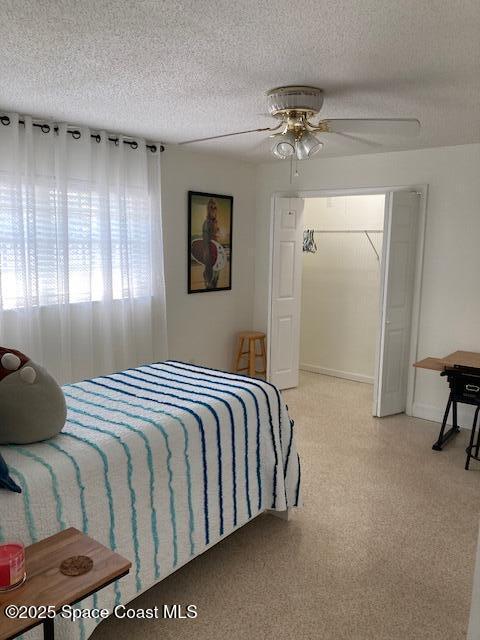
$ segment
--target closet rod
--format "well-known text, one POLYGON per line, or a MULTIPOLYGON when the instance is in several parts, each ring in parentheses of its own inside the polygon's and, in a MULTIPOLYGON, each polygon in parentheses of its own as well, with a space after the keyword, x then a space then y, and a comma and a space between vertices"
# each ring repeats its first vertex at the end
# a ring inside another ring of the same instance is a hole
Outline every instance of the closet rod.
MULTIPOLYGON (((383 233, 383 230, 367 229, 369 230, 307 230, 307 228, 304 233, 306 235, 309 231, 314 233, 325 234, 339 233, 341 234, 345 233, 358 234, 363 234, 365 235, 375 254, 378 262, 380 262, 380 256, 369 234, 374 233, 383 233)), ((305 239, 304 241, 304 251, 308 251, 308 249, 305 249, 305 239)), ((312 241, 313 243, 313 236, 312 241)), ((315 249, 316 251, 316 244, 315 249)))
POLYGON ((354 230, 321 230, 313 229, 314 234, 315 233, 355 233, 359 234, 370 233, 383 233, 383 229, 376 229, 354 230))

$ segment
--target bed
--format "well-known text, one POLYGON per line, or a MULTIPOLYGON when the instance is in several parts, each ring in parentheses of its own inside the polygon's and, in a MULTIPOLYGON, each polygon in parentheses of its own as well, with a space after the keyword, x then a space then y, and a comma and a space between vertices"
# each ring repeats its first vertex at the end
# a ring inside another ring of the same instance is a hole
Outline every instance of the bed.
MULTIPOLYGON (((0 539, 20 539, 29 544, 73 525, 130 559, 133 563, 130 575, 78 605, 83 608, 104 607, 110 610, 117 604, 126 603, 265 510, 284 511, 300 503, 300 465, 287 408, 277 388, 263 381, 173 361, 165 361, 62 387, 69 407, 67 422, 61 434, 52 440, 32 445, 0 447, 14 479, 22 488, 22 495, 0 491, 0 539)), ((85 640, 93 631, 96 621, 84 620, 79 624, 57 620, 57 638, 85 640)), ((35 638, 38 632, 33 631, 25 637, 35 638)))

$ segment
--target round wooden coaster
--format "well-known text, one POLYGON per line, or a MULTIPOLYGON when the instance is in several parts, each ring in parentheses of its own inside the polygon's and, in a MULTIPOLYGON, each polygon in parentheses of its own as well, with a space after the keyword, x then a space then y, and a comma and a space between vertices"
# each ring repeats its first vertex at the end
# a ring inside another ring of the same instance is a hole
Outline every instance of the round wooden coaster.
POLYGON ((88 573, 92 569, 93 565, 93 561, 90 557, 84 556, 74 556, 69 558, 68 558, 61 563, 60 568, 61 573, 67 576, 79 576, 88 573))

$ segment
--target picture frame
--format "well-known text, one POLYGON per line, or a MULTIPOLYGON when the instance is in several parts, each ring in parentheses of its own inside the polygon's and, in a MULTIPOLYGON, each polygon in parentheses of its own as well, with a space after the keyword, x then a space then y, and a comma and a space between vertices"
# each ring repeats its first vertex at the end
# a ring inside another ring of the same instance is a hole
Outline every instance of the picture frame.
POLYGON ((188 191, 188 232, 187 243, 188 265, 188 294, 232 290, 232 249, 233 227, 233 196, 216 194, 194 191, 188 191))

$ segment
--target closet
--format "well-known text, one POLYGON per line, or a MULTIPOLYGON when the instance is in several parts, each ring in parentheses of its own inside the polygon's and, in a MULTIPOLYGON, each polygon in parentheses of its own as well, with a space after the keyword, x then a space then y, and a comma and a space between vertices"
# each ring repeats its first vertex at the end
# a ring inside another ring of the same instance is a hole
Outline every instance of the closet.
POLYGON ((381 195, 363 195, 305 199, 303 219, 304 229, 301 318, 300 327, 300 369, 364 382, 373 383, 379 319, 380 271, 383 235, 385 196, 381 195))

